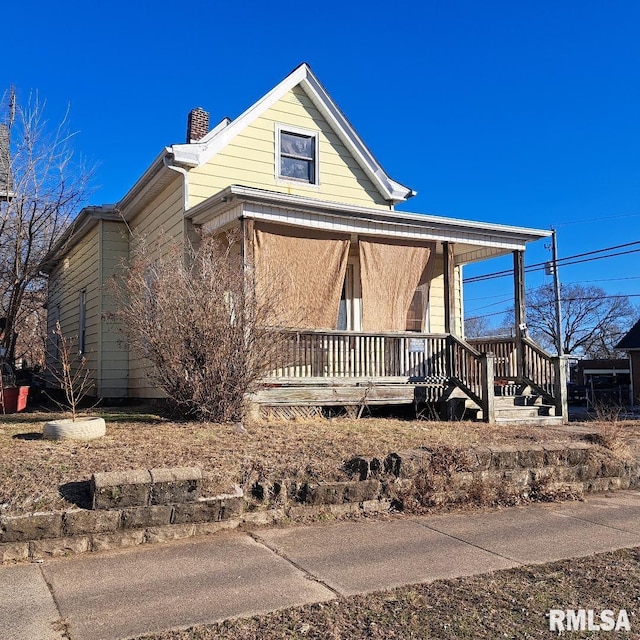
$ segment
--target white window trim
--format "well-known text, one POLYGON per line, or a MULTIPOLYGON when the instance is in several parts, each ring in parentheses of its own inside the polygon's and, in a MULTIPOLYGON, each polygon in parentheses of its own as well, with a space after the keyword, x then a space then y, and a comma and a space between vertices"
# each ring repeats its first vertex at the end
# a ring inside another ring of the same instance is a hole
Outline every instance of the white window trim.
POLYGON ((276 183, 307 187, 320 187, 319 149, 319 132, 315 130, 311 130, 279 123, 275 124, 275 165, 274 170, 276 183), (280 141, 282 132, 314 138, 314 182, 308 182, 286 177, 280 175, 281 161, 281 146, 280 141))

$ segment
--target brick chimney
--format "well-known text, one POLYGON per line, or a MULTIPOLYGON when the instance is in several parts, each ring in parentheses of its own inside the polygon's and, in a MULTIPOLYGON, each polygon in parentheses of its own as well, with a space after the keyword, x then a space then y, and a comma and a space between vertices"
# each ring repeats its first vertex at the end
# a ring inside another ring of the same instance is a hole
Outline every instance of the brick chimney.
POLYGON ((205 136, 209 130, 209 113, 199 107, 190 111, 188 115, 187 132, 186 139, 187 143, 196 142, 205 136))

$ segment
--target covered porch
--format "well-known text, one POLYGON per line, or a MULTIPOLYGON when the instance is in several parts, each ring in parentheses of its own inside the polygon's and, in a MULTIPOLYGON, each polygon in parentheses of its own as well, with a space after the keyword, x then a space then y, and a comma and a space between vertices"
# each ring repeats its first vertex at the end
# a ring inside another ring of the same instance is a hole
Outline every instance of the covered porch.
POLYGON ((527 243, 551 235, 545 231, 380 209, 372 209, 236 186, 231 187, 191 209, 188 218, 206 232, 217 234, 233 228, 238 232, 247 285, 255 291, 258 299, 274 282, 283 294, 282 321, 273 362, 252 399, 263 413, 279 416, 308 414, 326 406, 339 406, 356 413, 371 405, 414 403, 418 407, 437 406, 443 418, 455 419, 469 414, 486 421, 532 419, 557 422, 566 418, 564 367, 559 359, 550 357, 528 338, 525 317, 524 253, 527 243), (464 340, 462 270, 466 264, 512 254, 515 328, 513 338, 480 342, 464 340))

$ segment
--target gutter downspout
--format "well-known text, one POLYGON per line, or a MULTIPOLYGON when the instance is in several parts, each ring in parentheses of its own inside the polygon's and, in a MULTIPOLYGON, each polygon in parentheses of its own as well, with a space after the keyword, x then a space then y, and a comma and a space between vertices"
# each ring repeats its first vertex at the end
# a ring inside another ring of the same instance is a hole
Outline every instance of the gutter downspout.
POLYGON ((163 158, 163 163, 166 168, 173 170, 179 173, 183 176, 183 208, 185 215, 189 207, 189 191, 188 172, 182 167, 173 164, 173 154, 169 147, 166 147, 167 153, 163 158))

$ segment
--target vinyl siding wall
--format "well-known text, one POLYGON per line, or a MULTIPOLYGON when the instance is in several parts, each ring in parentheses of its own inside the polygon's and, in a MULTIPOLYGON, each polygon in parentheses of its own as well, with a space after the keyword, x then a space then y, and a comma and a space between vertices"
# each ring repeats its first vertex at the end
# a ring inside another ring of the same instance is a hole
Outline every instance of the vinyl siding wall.
POLYGON ((100 262, 102 290, 101 337, 99 396, 107 398, 127 397, 128 381, 128 366, 129 354, 123 335, 119 332, 116 325, 106 316, 115 310, 115 303, 109 287, 109 280, 121 270, 123 263, 129 258, 128 246, 129 242, 126 226, 122 223, 107 221, 101 221, 101 247, 100 262))
MULTIPOLYGON (((185 238, 185 233, 188 229, 184 216, 183 177, 176 173, 176 179, 172 182, 132 219, 129 223, 134 235, 131 241, 132 249, 135 249, 136 237, 142 237, 152 250, 152 256, 160 258, 162 251, 162 247, 175 242, 182 242, 185 238)), ((149 362, 132 351, 129 355, 128 363, 129 381, 129 396, 139 398, 159 398, 164 396, 161 391, 150 386, 148 380, 149 362)))
POLYGON ((75 341, 80 332, 80 292, 86 289, 85 342, 85 355, 90 376, 94 385, 89 395, 107 398, 127 397, 127 368, 128 354, 119 332, 105 314, 114 309, 113 299, 108 287, 109 278, 118 270, 121 263, 128 255, 128 240, 123 234, 125 227, 121 223, 106 221, 96 221, 94 228, 75 246, 52 272, 49 279, 48 326, 49 341, 47 359, 47 366, 55 365, 55 346, 51 335, 59 318, 63 334, 75 341))
POLYGON ((49 339, 47 359, 47 366, 59 369, 59 359, 56 363, 54 340, 51 335, 55 327, 56 319, 59 319, 63 335, 77 343, 80 326, 80 292, 86 289, 86 331, 85 346, 86 366, 95 385, 90 395, 97 395, 98 390, 100 337, 101 293, 99 282, 99 225, 96 225, 67 255, 53 271, 49 279, 48 316, 47 326, 49 339))
POLYGON ((190 195, 190 207, 195 205, 230 185, 235 184, 291 194, 372 207, 389 208, 387 203, 301 88, 296 87, 239 134, 232 141, 207 163, 189 171, 190 195), (276 123, 319 132, 319 170, 320 182, 319 186, 279 181, 276 177, 276 123))
MULTIPOLYGON (((430 284, 429 297, 429 326, 428 331, 431 333, 444 333, 444 286, 443 263, 443 256, 440 254, 436 256, 434 268, 434 274, 430 284)), ((453 325, 454 333, 458 336, 462 336, 463 324, 462 320, 461 287, 461 267, 457 266, 454 269, 454 312, 453 325)))

